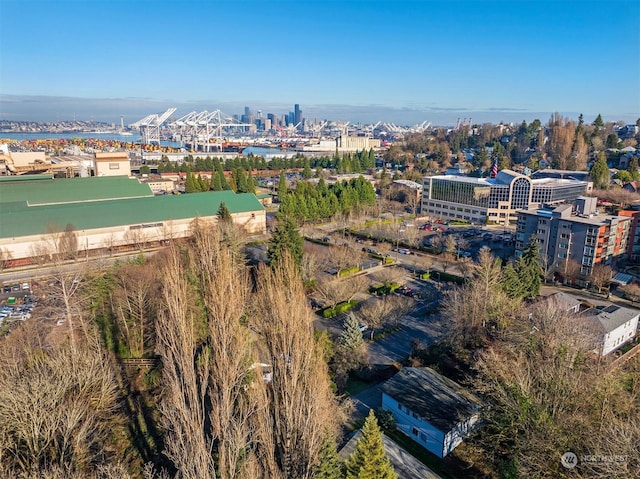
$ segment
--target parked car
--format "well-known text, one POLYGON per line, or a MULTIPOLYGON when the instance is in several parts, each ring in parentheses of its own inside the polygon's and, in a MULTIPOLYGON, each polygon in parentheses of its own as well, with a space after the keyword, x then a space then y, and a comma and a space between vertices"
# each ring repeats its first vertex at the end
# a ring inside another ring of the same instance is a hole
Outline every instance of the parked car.
POLYGON ((4 286, 3 287, 3 293, 10 293, 11 291, 11 287, 10 285, 6 285, 4 286))
POLYGON ((20 291, 21 287, 20 288, 20 284, 15 284, 11 286, 11 291, 20 291))

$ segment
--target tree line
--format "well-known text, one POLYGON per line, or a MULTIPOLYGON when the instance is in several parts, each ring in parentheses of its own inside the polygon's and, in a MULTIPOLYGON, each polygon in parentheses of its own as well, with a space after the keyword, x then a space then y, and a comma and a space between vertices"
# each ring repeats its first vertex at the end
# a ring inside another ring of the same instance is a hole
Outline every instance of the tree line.
POLYGON ((294 217, 300 224, 328 219, 338 214, 348 214, 375 205, 376 201, 375 191, 371 183, 362 176, 346 181, 340 181, 327 185, 322 177, 317 184, 302 181, 297 183, 294 189, 287 188, 285 176, 281 175, 278 190, 278 199, 280 203, 280 211, 282 215, 294 217))
POLYGON ((189 171, 217 171, 221 169, 225 171, 233 171, 239 168, 245 171, 277 171, 285 169, 322 168, 334 170, 340 173, 359 173, 375 168, 375 152, 371 150, 352 153, 335 154, 309 158, 299 154, 293 157, 285 158, 278 157, 268 160, 261 156, 250 155, 223 159, 213 156, 204 157, 191 155, 185 156, 182 162, 169 161, 166 157, 161 159, 157 166, 160 173, 180 172, 185 173, 189 171))

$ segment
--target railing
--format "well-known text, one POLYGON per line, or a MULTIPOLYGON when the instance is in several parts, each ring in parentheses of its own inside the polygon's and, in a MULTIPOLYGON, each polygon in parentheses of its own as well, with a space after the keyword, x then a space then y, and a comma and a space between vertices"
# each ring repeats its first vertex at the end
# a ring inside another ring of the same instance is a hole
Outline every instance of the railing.
POLYGON ((124 366, 133 367, 153 367, 160 363, 160 358, 125 358, 121 360, 121 361, 124 366))
POLYGON ((621 365, 625 363, 640 353, 640 343, 613 361, 609 366, 609 371, 612 371, 621 365))

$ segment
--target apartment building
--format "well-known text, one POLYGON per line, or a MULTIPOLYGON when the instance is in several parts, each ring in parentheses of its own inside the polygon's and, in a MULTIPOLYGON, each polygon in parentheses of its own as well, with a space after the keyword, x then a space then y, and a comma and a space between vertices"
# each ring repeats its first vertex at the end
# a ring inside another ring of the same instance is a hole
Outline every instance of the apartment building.
POLYGON ((580 197, 572 204, 563 204, 555 207, 548 206, 518 211, 516 242, 516 256, 520 256, 528 246, 532 237, 539 243, 541 255, 545 258, 549 269, 565 277, 573 261, 580 266, 580 273, 583 277, 591 274, 594 266, 599 263, 609 265, 615 264, 615 260, 627 254, 631 217, 600 215, 597 210, 597 197, 580 197))

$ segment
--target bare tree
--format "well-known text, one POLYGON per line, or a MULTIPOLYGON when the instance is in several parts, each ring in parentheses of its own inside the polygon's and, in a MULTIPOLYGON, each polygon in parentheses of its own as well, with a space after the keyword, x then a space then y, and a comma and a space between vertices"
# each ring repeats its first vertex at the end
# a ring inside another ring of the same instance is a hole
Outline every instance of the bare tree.
POLYGON ((46 241, 42 240, 31 244, 30 249, 30 255, 38 265, 43 265, 51 260, 51 256, 53 251, 50 246, 52 246, 46 241))
POLYGON ((630 283, 621 287, 620 289, 623 293, 626 298, 633 302, 640 302, 640 286, 634 283, 630 283))
POLYGON ((591 274, 589 275, 589 279, 594 286, 597 287, 599 292, 601 292, 603 287, 607 285, 613 276, 614 270, 610 266, 600 263, 598 263, 593 266, 591 274))
POLYGON ((208 350, 198 348, 193 296, 190 293, 187 279, 183 273, 186 265, 181 259, 181 253, 176 247, 171 246, 161 271, 162 285, 162 293, 161 297, 164 307, 159 308, 156 322, 157 336, 157 351, 162 359, 165 391, 159 407, 163 425, 167 431, 164 454, 171 460, 184 479, 215 478, 215 465, 211 454, 212 444, 203 427, 207 414, 205 399, 206 395, 208 350))
POLYGON ((248 272, 241 258, 227 242, 231 233, 225 227, 213 227, 200 229, 196 234, 191 267, 197 276, 199 293, 203 303, 208 329, 208 352, 206 358, 208 373, 207 396, 210 402, 211 437, 215 441, 217 452, 217 469, 221 477, 245 479, 255 474, 255 458, 250 451, 251 437, 253 432, 250 428, 250 418, 257 408, 253 396, 245 394, 250 382, 249 372, 254 361, 249 328, 244 325, 249 304, 250 285, 248 272))
POLYGON ((542 302, 539 306, 516 322, 507 341, 495 344, 481 353, 475 366, 480 376, 473 381, 478 389, 492 404, 482 442, 487 451, 497 452, 506 446, 516 459, 513 463, 518 475, 525 477, 566 477, 558 459, 567 449, 567 438, 591 438, 601 419, 597 414, 594 418, 594 390, 599 390, 598 398, 606 396, 600 388, 602 375, 585 359, 593 348, 596 337, 586 322, 550 302, 542 302), (523 400, 528 405, 523 409, 523 400), (590 406, 575 407, 579 404, 590 406), (589 409, 587 414, 580 412, 589 409))
POLYGON ((112 295, 113 309, 118 322, 118 328, 121 332, 132 357, 144 357, 150 338, 150 330, 152 326, 153 311, 152 307, 153 299, 157 295, 156 284, 156 279, 150 267, 130 265, 124 265, 114 274, 115 286, 112 295))
POLYGON ((305 298, 304 289, 293 260, 287 255, 281 264, 274 269, 262 268, 258 282, 258 293, 255 313, 251 315, 252 323, 263 344, 267 361, 272 367, 272 378, 269 388, 264 389, 265 407, 260 409, 259 434, 261 445, 259 457, 265 473, 263 477, 302 478, 311 478, 318 460, 322 444, 328 433, 334 438, 340 413, 330 388, 327 368, 323 358, 322 348, 314 340, 312 323, 313 317, 305 298))
POLYGON ((124 233, 124 244, 134 246, 138 251, 142 252, 149 240, 146 233, 143 228, 130 228, 124 233))
POLYGON ((117 402, 119 394, 117 381, 107 359, 96 343, 84 344, 77 347, 62 346, 45 350, 29 342, 16 342, 20 336, 14 338, 12 333, 3 339, 0 349, 11 351, 12 355, 2 354, 0 361, 0 474, 4 477, 20 477, 25 474, 35 477, 44 477, 39 472, 57 468, 67 471, 67 477, 83 474, 94 464, 108 460, 108 438, 117 431, 122 423, 118 413, 117 402))
POLYGON ((10 262, 12 258, 12 254, 9 250, 8 248, 0 248, 0 271, 7 267, 7 266, 10 262))
POLYGON ((365 289, 368 282, 364 276, 354 276, 340 279, 329 279, 320 281, 314 291, 314 296, 322 302, 325 307, 335 307, 339 302, 352 300, 355 295, 365 289))
POLYGON ((358 317, 368 326, 370 335, 370 340, 374 339, 375 331, 385 325, 389 318, 393 305, 386 297, 384 298, 372 298, 363 305, 358 312, 358 317))
POLYGON ((362 257, 361 252, 356 251, 348 246, 339 246, 332 248, 329 260, 332 266, 335 270, 337 275, 342 270, 350 267, 357 266, 361 263, 362 257))
MULTIPOLYGON (((90 271, 85 263, 70 266, 68 265, 56 264, 51 271, 51 278, 44 288, 42 293, 45 297, 47 306, 54 317, 55 316, 62 314, 68 327, 70 339, 73 345, 76 343, 78 331, 76 329, 76 318, 80 323, 80 325, 85 335, 88 333, 83 314, 84 313, 83 304, 86 299, 82 294, 82 290, 83 282, 90 277, 90 271)), ((56 255, 55 258, 61 258, 56 255)))
POLYGON ((67 224, 64 230, 58 237, 57 251, 61 258, 66 260, 78 258, 78 240, 75 228, 72 224, 67 224))
POLYGON ((387 320, 393 323, 396 328, 398 327, 399 321, 411 311, 415 304, 415 301, 403 296, 388 296, 384 299, 390 303, 389 312, 387 315, 387 320))
POLYGON ((392 266, 387 266, 374 272, 370 275, 374 281, 384 284, 384 285, 399 284, 401 283, 406 274, 404 270, 394 265, 390 265, 392 266))
POLYGON ((412 226, 406 228, 405 233, 405 240, 408 245, 413 248, 417 248, 419 246, 422 236, 417 227, 412 226))
POLYGON ((579 263, 573 259, 567 259, 562 266, 563 275, 566 283, 574 283, 580 276, 580 272, 581 268, 579 263))

